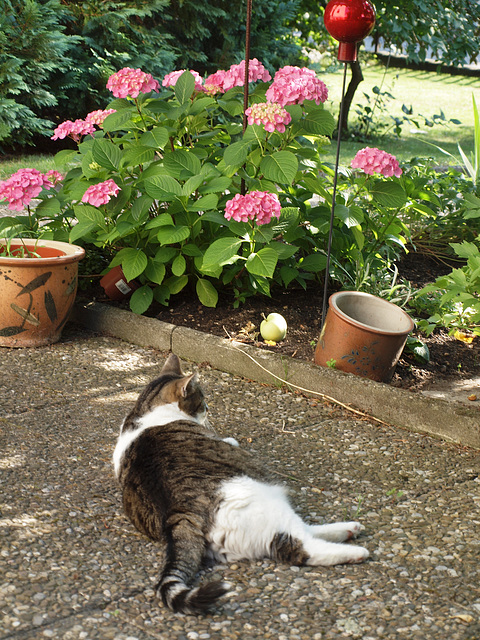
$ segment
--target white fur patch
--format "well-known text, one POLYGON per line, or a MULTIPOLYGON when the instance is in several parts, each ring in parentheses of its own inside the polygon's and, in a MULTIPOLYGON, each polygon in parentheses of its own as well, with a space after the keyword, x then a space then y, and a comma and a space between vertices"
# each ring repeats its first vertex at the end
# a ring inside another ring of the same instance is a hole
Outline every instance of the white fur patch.
POLYGON ((335 564, 360 562, 368 557, 368 551, 362 547, 323 540, 314 536, 322 531, 334 539, 345 539, 351 535, 351 530, 360 531, 362 526, 357 523, 340 523, 322 527, 307 525, 295 512, 288 501, 284 487, 260 482, 246 476, 238 476, 222 483, 221 490, 222 501, 217 512, 214 525, 208 536, 212 553, 217 557, 229 561, 244 559, 259 559, 270 556, 272 539, 278 534, 284 533, 300 541, 308 557, 307 564, 312 565, 330 566, 335 564))
POLYGON ((154 407, 154 409, 137 420, 135 429, 123 432, 123 423, 113 455, 113 461, 116 478, 118 477, 121 463, 124 454, 129 447, 139 436, 144 431, 149 428, 164 425, 179 420, 185 420, 202 423, 202 419, 196 419, 190 416, 180 409, 177 402, 154 407))
POLYGON ((294 512, 287 499, 285 487, 260 482, 246 476, 238 476, 223 483, 220 490, 223 499, 217 512, 214 525, 208 537, 213 553, 219 556, 223 556, 229 561, 243 559, 259 559, 269 555, 270 545, 275 535, 280 532, 288 532, 301 539, 304 535, 305 525, 299 516, 294 512))
POLYGON ((239 445, 238 441, 234 438, 232 437, 228 437, 223 439, 223 442, 225 442, 233 446, 238 447, 239 445))

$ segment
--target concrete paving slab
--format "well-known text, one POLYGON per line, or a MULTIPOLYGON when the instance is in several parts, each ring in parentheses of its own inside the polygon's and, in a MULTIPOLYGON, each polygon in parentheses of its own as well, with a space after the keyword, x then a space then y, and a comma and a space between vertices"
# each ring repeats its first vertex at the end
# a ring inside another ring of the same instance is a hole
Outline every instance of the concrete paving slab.
MULTIPOLYGON (((206 390, 213 424, 222 436, 235 436, 241 444, 265 460, 292 489, 292 498, 302 516, 310 523, 357 518, 367 527, 359 542, 372 552, 366 564, 328 568, 296 568, 265 561, 232 563, 211 569, 200 579, 223 578, 232 583, 232 593, 212 616, 198 617, 171 614, 159 604, 152 589, 162 565, 163 550, 136 532, 122 513, 120 494, 112 473, 111 456, 121 420, 143 385, 158 373, 167 353, 68 326, 62 343, 33 350, 1 349, 0 377, 8 393, 12 370, 17 373, 10 390, 15 398, 22 378, 35 398, 48 380, 49 371, 58 373, 49 380, 52 401, 30 405, 21 393, 17 404, 30 410, 6 412, 0 417, 0 603, 2 640, 36 639, 91 640, 196 640, 212 638, 236 640, 336 640, 346 638, 373 640, 415 638, 422 640, 472 640, 480 637, 480 452, 423 435, 369 421, 322 400, 239 377, 202 365, 198 369, 206 390)), ((185 362, 187 371, 196 368, 185 362)))

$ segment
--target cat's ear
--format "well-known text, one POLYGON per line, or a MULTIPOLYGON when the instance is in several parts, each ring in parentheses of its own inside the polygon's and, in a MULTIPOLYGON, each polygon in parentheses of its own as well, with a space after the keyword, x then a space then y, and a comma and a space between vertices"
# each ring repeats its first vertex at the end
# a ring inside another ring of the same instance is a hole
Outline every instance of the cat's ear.
POLYGON ((184 377, 180 385, 180 392, 183 397, 187 397, 192 387, 198 383, 198 376, 196 372, 194 374, 184 377))
POLYGON ((161 371, 161 375, 167 374, 171 374, 184 375, 181 369, 180 362, 178 356, 172 353, 167 359, 161 371))

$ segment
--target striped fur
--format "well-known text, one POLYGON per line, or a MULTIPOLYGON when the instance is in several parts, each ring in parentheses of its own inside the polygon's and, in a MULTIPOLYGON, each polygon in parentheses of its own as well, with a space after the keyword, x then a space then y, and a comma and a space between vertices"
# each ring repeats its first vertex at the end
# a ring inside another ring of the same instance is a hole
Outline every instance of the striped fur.
POLYGON ((124 511, 136 528, 151 539, 165 543, 165 562, 157 587, 158 594, 165 605, 175 612, 196 613, 208 611, 229 588, 221 580, 196 587, 195 579, 207 557, 221 560, 270 558, 293 564, 335 564, 341 562, 359 562, 369 554, 363 548, 337 543, 355 536, 363 528, 357 523, 317 526, 306 525, 290 506, 285 489, 277 485, 263 464, 241 448, 233 438, 219 439, 206 419, 207 405, 196 375, 184 376, 178 358, 172 354, 167 360, 159 377, 146 387, 123 423, 113 457, 115 472, 122 489, 124 511))

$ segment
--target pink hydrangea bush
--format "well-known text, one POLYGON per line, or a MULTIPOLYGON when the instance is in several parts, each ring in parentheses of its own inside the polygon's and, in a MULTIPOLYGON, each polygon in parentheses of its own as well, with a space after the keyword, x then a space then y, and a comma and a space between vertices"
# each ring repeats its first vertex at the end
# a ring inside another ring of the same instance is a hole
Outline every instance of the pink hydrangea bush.
POLYGON ((85 122, 94 125, 101 126, 108 115, 116 112, 116 110, 112 108, 113 109, 100 110, 96 110, 89 113, 85 118, 85 122))
MULTIPOLYGON (((183 69, 181 70, 173 71, 165 76, 162 82, 162 86, 167 87, 174 87, 179 79, 179 77, 187 70, 183 69)), ((190 70, 190 73, 194 76, 195 82, 195 91, 203 91, 204 89, 203 82, 202 78, 198 72, 194 70, 190 70)))
POLYGON ((120 189, 113 179, 108 179, 108 180, 88 187, 82 198, 82 202, 97 207, 108 203, 113 195, 114 198, 119 193, 120 189))
POLYGON ((64 178, 64 177, 61 173, 56 170, 49 170, 45 175, 49 182, 51 182, 53 186, 54 186, 61 182, 64 178))
POLYGON ((305 68, 301 68, 293 66, 285 66, 276 72, 272 83, 265 94, 268 101, 282 105, 302 104, 306 100, 313 100, 317 105, 326 101, 328 97, 328 90, 324 82, 318 78, 313 70, 305 68))
POLYGON ((0 200, 7 200, 9 209, 13 210, 20 211, 29 205, 32 199, 38 196, 43 189, 49 190, 53 185, 49 178, 44 174, 35 169, 29 168, 22 168, 10 176, 7 180, 0 182, 0 200))
MULTIPOLYGON (((205 81, 192 69, 195 82, 187 83, 192 90, 186 109, 180 109, 173 90, 184 70, 169 73, 159 82, 170 89, 157 98, 160 85, 149 73, 127 67, 111 75, 106 85, 116 99, 108 108, 92 111, 83 118, 58 124, 52 139, 74 138, 77 149, 63 149, 56 159, 57 165, 66 164, 69 173, 63 178, 56 170, 43 174, 32 169, 23 169, 0 185, 0 199, 6 199, 11 209, 22 210, 35 196, 45 201, 31 215, 7 216, 0 225, 5 237, 26 233, 66 239, 105 248, 109 256, 115 239, 114 263, 120 265, 129 279, 137 279, 141 285, 130 299, 131 310, 142 314, 154 298, 164 304, 183 287, 194 284, 201 304, 216 306, 219 288, 231 287, 236 305, 257 292, 267 293, 271 284, 288 287, 295 278, 304 285, 304 256, 324 247, 326 235, 306 218, 305 199, 313 193, 326 193, 331 187, 330 176, 322 171, 321 145, 304 138, 330 136, 336 121, 321 105, 328 99, 328 89, 312 70, 287 65, 276 72, 273 82, 267 69, 256 59, 251 59, 247 80, 244 61, 206 77, 205 81), (243 90, 234 90, 247 82, 269 82, 251 92, 252 103, 245 111, 249 128, 243 133, 243 90), (259 232, 258 227, 281 219, 282 204, 286 230, 296 230, 288 234, 277 228, 275 242, 269 242, 270 232, 259 232), (175 248, 160 269, 155 257, 163 246, 175 248), (185 257, 182 275, 174 262, 178 257, 185 257), (242 178, 248 193, 240 195, 242 178), (114 108, 110 126, 102 130, 114 108), (92 215, 91 207, 99 207, 99 215, 92 215), (223 236, 228 225, 228 240, 223 236), (246 223, 251 231, 245 235, 246 223)), ((391 181, 393 188, 377 197, 370 178, 340 175, 339 192, 365 214, 354 237, 346 222, 343 231, 355 240, 362 234, 366 247, 375 247, 375 262, 366 255, 365 269, 381 264, 379 237, 389 249, 392 221, 404 202, 410 204, 402 180, 391 181)), ((359 153, 351 166, 388 177, 402 175, 395 158, 377 149, 366 149, 359 153)), ((343 239, 335 244, 334 257, 356 281, 361 282, 357 254, 345 252, 343 239)))
POLYGON ((285 126, 291 122, 291 115, 282 107, 279 104, 266 102, 268 103, 256 103, 245 111, 249 125, 255 124, 259 125, 263 125, 266 131, 271 132, 276 130, 281 133, 285 132, 285 126))
POLYGON ((224 83, 226 71, 220 70, 210 75, 205 79, 204 86, 204 90, 208 93, 212 95, 219 93, 224 93, 224 83))
POLYGON ((63 139, 70 136, 75 142, 79 142, 82 136, 89 134, 93 134, 95 132, 95 128, 93 124, 82 119, 78 119, 73 121, 68 120, 62 123, 54 129, 54 134, 51 138, 52 140, 63 139))
POLYGON ((400 177, 402 174, 402 170, 399 165, 398 161, 396 157, 384 151, 374 148, 367 147, 357 152, 351 163, 351 167, 355 169, 360 169, 370 176, 377 172, 385 177, 400 177))
POLYGON ((107 82, 107 87, 116 98, 137 98, 140 93, 149 93, 153 91, 159 92, 159 85, 158 81, 154 79, 152 75, 144 72, 139 69, 133 69, 129 67, 125 67, 110 76, 107 82))
POLYGON ((268 192, 256 191, 252 191, 244 195, 238 194, 226 203, 225 212, 224 216, 228 220, 232 219, 239 222, 246 222, 249 220, 255 221, 257 225, 268 224, 273 217, 280 218, 281 206, 277 195, 268 192))
MULTIPOLYGON (((220 70, 209 76, 205 79, 204 86, 207 92, 213 94, 218 92, 223 93, 236 86, 244 86, 245 78, 245 60, 237 64, 231 65, 230 69, 226 71, 220 70)), ((249 84, 259 80, 266 82, 270 80, 272 76, 259 60, 255 58, 249 61, 249 84)))
MULTIPOLYGON (((233 65, 230 68, 225 74, 223 84, 224 92, 236 86, 244 86, 245 80, 245 62, 243 59, 239 64, 233 65)), ((255 58, 249 61, 249 74, 248 82, 251 83, 260 80, 264 82, 269 81, 272 77, 266 68, 255 58)))

